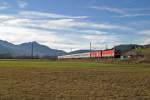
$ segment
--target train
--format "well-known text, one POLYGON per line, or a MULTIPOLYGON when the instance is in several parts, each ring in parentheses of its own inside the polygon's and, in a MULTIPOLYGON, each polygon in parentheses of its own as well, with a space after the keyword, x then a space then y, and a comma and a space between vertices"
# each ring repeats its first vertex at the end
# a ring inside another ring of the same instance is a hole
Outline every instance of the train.
POLYGON ((77 59, 92 58, 120 58, 121 54, 119 50, 115 49, 109 49, 105 50, 97 50, 89 52, 84 53, 70 54, 66 55, 58 56, 58 59, 77 59))

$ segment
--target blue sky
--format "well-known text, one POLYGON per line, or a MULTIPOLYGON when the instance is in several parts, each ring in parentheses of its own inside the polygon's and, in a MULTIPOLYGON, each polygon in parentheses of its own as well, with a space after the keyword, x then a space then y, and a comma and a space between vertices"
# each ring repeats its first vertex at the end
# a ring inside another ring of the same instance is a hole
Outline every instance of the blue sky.
POLYGON ((0 39, 9 41, 13 43, 17 44, 25 42, 36 41, 55 49, 60 49, 68 51, 72 48, 73 50, 80 49, 89 49, 89 43, 92 42, 92 49, 104 49, 106 44, 110 48, 116 45, 123 44, 135 43, 140 44, 149 44, 150 42, 150 0, 0 0, 0 39))

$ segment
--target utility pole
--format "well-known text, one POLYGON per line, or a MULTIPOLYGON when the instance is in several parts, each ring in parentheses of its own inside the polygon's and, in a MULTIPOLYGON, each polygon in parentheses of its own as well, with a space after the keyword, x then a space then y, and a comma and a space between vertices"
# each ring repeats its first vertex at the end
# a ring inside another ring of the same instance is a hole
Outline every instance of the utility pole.
POLYGON ((31 44, 31 56, 33 60, 33 55, 34 57, 33 53, 34 55, 33 47, 34 49, 33 45, 33 41, 31 44))
POLYGON ((71 51, 72 53, 72 48, 70 49, 71 51))
POLYGON ((91 55, 92 47, 92 43, 90 41, 90 57, 91 59, 91 55))
POLYGON ((108 45, 106 43, 105 47, 106 51, 108 49, 108 45))

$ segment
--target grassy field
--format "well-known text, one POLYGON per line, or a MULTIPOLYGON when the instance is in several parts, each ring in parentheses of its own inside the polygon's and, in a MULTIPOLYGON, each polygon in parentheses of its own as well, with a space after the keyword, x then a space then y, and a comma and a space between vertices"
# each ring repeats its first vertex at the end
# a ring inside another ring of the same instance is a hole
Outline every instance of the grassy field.
POLYGON ((150 64, 132 64, 128 65, 124 64, 107 64, 94 62, 64 61, 59 61, 37 60, 1 60, 0 63, 0 100, 150 100, 150 64))

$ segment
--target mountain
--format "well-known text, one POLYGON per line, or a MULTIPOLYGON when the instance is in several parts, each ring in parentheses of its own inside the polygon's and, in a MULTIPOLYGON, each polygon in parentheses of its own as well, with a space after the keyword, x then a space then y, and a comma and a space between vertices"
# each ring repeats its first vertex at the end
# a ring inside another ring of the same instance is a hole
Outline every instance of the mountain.
POLYGON ((36 56, 57 56, 61 55, 66 54, 64 51, 60 50, 52 49, 46 46, 40 44, 36 42, 28 42, 30 43, 25 43, 18 45, 19 48, 25 50, 23 51, 27 54, 25 55, 31 55, 32 49, 32 44, 33 46, 33 55, 36 56))
POLYGON ((7 54, 14 56, 16 51, 15 47, 16 49, 16 45, 13 44, 6 41, 4 41, 0 40, 0 53, 1 55, 5 54, 9 55, 7 54))
POLYGON ((22 43, 24 44, 15 45, 6 41, 4 41, 0 40, 0 56, 3 55, 3 56, 6 55, 11 55, 13 57, 27 56, 31 56, 32 48, 32 43, 33 45, 33 55, 35 56, 44 57, 48 56, 46 57, 50 56, 48 57, 52 56, 50 57, 54 56, 63 55, 67 53, 61 50, 53 49, 52 49, 44 45, 42 45, 36 42, 22 43))
MULTIPOLYGON (((14 57, 31 56, 32 52, 32 44, 33 46, 33 54, 34 56, 43 57, 52 57, 61 55, 70 54, 85 53, 91 51, 89 50, 79 50, 67 53, 61 50, 53 49, 48 47, 44 45, 42 45, 36 42, 32 42, 24 43, 17 45, 15 45, 9 42, 0 40, 0 57, 6 56, 9 57, 14 57)), ((137 48, 150 48, 150 44, 146 45, 142 45, 130 44, 125 44, 127 45, 122 45, 116 46, 113 48, 120 50, 122 54, 123 54, 129 51, 133 50, 137 48)))
POLYGON ((145 48, 150 48, 150 44, 146 44, 148 45, 144 45, 145 48))
POLYGON ((72 54, 83 53, 90 52, 90 50, 77 50, 75 51, 70 52, 67 54, 72 54))
MULTIPOLYGON (((121 53, 125 53, 129 51, 133 50, 137 48, 150 48, 150 44, 146 45, 142 45, 132 44, 125 44, 123 45, 119 45, 112 48, 114 48, 121 51, 121 53)), ((77 51, 70 52, 67 54, 72 54, 83 53, 90 52, 90 50, 75 50, 77 51)))
POLYGON ((0 54, 9 54, 11 50, 6 47, 2 45, 0 45, 0 54))
POLYGON ((143 48, 144 46, 143 45, 131 44, 127 44, 123 45, 115 46, 114 48, 121 51, 121 53, 123 53, 137 48, 143 48))

